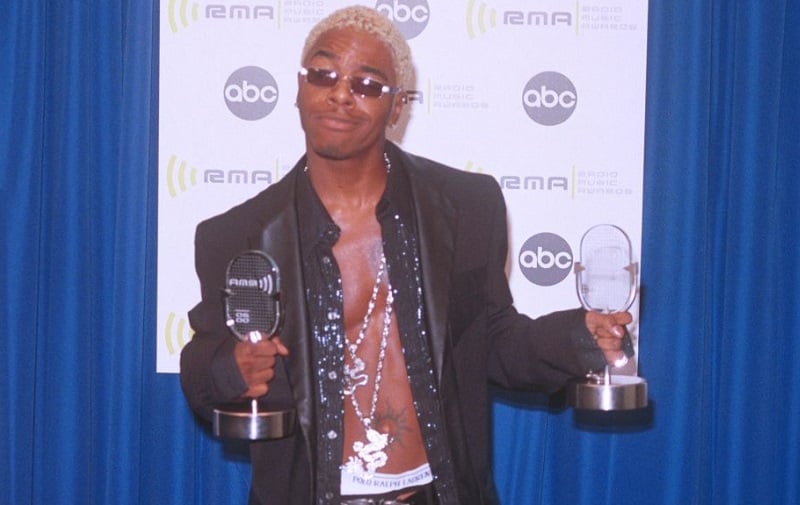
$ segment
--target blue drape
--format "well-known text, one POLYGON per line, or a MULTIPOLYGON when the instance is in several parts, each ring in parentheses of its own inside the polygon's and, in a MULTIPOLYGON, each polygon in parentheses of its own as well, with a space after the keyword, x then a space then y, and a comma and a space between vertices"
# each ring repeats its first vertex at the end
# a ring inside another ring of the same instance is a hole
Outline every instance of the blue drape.
MULTIPOLYGON (((495 477, 504 504, 574 503, 655 504, 800 503, 800 310, 800 273, 795 263, 800 254, 800 94, 800 1, 653 0, 650 5, 642 278, 641 373, 649 382, 651 408, 631 416, 586 416, 522 395, 499 395, 495 410, 495 477)), ((96 2, 25 0, 6 4, 0 17, 0 172, 3 274, 0 396, 7 404, 0 421, 0 504, 244 503, 250 473, 243 448, 218 443, 192 419, 180 392, 177 376, 155 374, 155 318, 157 2, 115 0, 96 2)))
POLYGON ((2 162, 3 311, 0 353, 4 359, 0 390, 8 414, 0 417, 0 504, 53 504, 224 503, 232 493, 232 503, 244 503, 247 470, 242 462, 220 467, 214 463, 223 460, 222 448, 196 428, 180 393, 176 376, 155 374, 155 345, 156 130, 157 8, 154 2, 21 1, 5 7, 0 28, 3 61, 0 94, 0 158, 2 162))

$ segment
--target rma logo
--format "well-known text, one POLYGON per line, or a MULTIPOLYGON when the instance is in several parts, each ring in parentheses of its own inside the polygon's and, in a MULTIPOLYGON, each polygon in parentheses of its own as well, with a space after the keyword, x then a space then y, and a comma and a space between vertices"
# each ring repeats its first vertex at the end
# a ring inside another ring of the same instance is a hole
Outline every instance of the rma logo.
POLYGON ((205 12, 206 18, 213 19, 274 19, 275 9, 273 5, 232 5, 210 4, 206 6, 205 12))
POLYGON ((260 184, 271 185, 273 182, 273 175, 270 171, 264 170, 249 170, 237 169, 225 171, 220 169, 208 169, 203 172, 203 182, 207 184, 260 184))
POLYGON ((566 192, 569 188, 569 182, 567 178, 562 176, 550 176, 546 177, 537 175, 526 176, 510 175, 505 175, 498 178, 502 189, 511 190, 557 191, 566 192))
POLYGON ((573 18, 571 12, 563 12, 555 11, 551 12, 539 11, 506 11, 503 15, 503 24, 508 25, 550 26, 566 26, 568 27, 573 25, 573 18))
POLYGON ((522 26, 540 29, 553 29, 570 28, 575 25, 573 12, 567 11, 541 10, 507 10, 501 11, 489 6, 483 1, 469 0, 467 4, 466 21, 468 36, 472 38, 485 33, 490 29, 495 29, 499 23, 505 26, 522 26))
POLYGON ((272 278, 268 276, 263 276, 260 278, 232 278, 228 279, 228 286, 231 287, 245 288, 256 289, 265 292, 271 292, 273 289, 273 285, 272 278))
MULTIPOLYGON (((203 10, 205 19, 214 20, 275 20, 275 6, 266 4, 250 5, 236 4, 232 5, 213 3, 205 5, 203 10)), ((200 18, 201 3, 190 0, 169 0, 166 6, 167 12, 167 21, 172 33, 176 33, 182 28, 188 28, 190 24, 197 22, 200 18)))

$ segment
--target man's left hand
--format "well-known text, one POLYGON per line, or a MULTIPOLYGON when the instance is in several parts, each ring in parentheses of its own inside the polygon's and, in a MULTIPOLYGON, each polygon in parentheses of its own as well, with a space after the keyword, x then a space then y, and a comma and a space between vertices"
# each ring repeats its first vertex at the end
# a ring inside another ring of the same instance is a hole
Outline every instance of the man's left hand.
POLYGON ((621 360, 625 357, 624 353, 621 349, 626 325, 632 322, 632 315, 628 312, 622 312, 610 314, 603 314, 598 312, 590 311, 586 313, 585 321, 587 329, 593 336, 598 346, 603 353, 608 364, 613 365, 621 360))

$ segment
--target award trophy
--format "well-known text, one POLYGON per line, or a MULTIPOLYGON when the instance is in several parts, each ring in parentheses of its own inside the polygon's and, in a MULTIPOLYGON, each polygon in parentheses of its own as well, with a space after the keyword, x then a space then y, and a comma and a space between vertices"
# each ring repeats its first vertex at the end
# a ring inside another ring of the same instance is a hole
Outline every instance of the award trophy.
MULTIPOLYGON (((280 324, 280 307, 279 298, 280 288, 278 267, 270 256, 261 251, 252 250, 242 253, 231 260, 226 270, 225 309, 226 324, 239 341, 255 343, 275 335, 280 324)), ((289 435, 294 425, 295 413, 294 409, 267 411, 261 409, 257 398, 248 402, 222 405, 213 412, 213 432, 216 437, 249 440, 261 440, 281 438, 289 435)))
MULTIPOLYGON (((605 224, 592 227, 584 235, 581 241, 581 262, 575 262, 575 268, 577 293, 583 307, 587 310, 610 314, 627 310, 635 300, 637 291, 638 264, 632 261, 631 243, 624 231, 617 226, 605 224)), ((645 380, 634 375, 612 373, 625 366, 635 354, 630 336, 626 328, 623 340, 623 351, 625 355, 612 366, 606 365, 602 371, 596 370, 590 371, 584 380, 573 384, 569 391, 571 405, 577 409, 610 411, 639 409, 647 406, 647 385, 645 380)))

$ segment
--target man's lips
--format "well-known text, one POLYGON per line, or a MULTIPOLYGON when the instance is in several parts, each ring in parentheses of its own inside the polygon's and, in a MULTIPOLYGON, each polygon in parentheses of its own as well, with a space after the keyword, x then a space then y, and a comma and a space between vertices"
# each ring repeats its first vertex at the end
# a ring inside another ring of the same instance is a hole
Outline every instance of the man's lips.
POLYGON ((342 131, 349 131, 359 127, 360 122, 350 117, 341 115, 331 114, 321 114, 314 117, 316 122, 321 126, 327 129, 342 131))

